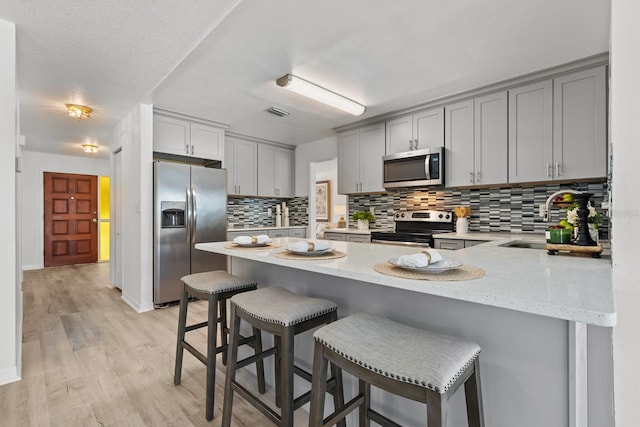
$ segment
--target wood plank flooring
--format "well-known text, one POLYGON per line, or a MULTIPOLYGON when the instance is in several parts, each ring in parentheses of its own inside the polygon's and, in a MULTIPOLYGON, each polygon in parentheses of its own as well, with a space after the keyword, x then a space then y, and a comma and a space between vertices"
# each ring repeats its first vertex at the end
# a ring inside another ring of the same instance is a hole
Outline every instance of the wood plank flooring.
MULTIPOLYGON (((223 398, 224 368, 219 357, 218 361, 215 418, 209 424, 205 419, 205 366, 185 351, 181 384, 177 387, 173 383, 178 306, 138 314, 121 299, 121 292, 108 284, 108 263, 99 263, 28 271, 24 272, 23 380, 0 387, 0 426, 220 426, 223 398)), ((258 411, 236 394, 234 402, 233 425, 252 427, 273 425, 258 411)), ((191 302, 189 308, 189 324, 206 320, 206 302, 191 302)), ((206 328, 189 333, 189 339, 200 349, 206 349, 206 328)), ((307 413, 296 411, 296 426, 307 425, 307 413)), ((248 377, 247 386, 253 387, 254 382, 248 377)))

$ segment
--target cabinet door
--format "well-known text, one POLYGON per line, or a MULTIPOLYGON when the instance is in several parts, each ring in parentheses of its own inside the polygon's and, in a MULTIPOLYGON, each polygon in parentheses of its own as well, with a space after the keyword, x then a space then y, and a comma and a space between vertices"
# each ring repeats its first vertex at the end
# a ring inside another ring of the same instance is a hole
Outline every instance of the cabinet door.
POLYGON ((414 149, 422 149, 430 147, 440 147, 444 146, 444 108, 440 107, 413 114, 413 127, 414 149))
POLYGON ((367 193, 384 191, 383 184, 383 167, 382 158, 385 152, 385 123, 378 124, 360 128, 360 192, 367 193))
POLYGON ((189 147, 190 129, 188 121, 158 115, 154 115, 153 138, 153 148, 156 152, 180 155, 189 155, 190 151, 189 147))
POLYGON ((275 190, 276 196, 281 197, 290 198, 294 197, 293 185, 294 167, 294 151, 287 149, 278 149, 275 150, 275 190))
POLYGON ((190 143, 191 145, 190 154, 195 157, 213 160, 222 160, 224 155, 224 130, 216 127, 195 123, 191 123, 190 128, 190 143))
POLYGON ((508 114, 507 105, 507 91, 497 93, 479 97, 474 100, 475 112, 474 116, 475 130, 474 134, 475 166, 475 184, 502 184, 508 182, 508 164, 507 119, 508 114))
POLYGON ((348 131, 338 134, 338 193, 343 194, 351 194, 359 191, 360 180, 359 175, 359 129, 348 131))
POLYGON ((554 97, 553 110, 554 114, 553 151, 553 175, 555 179, 572 179, 605 177, 607 164, 606 119, 606 77, 605 66, 573 73, 554 79, 553 87, 554 97))
POLYGON ((271 146, 260 144, 258 147, 258 196, 273 197, 275 196, 275 170, 276 166, 275 161, 275 148, 271 146))
POLYGON ((474 156, 474 108, 473 99, 445 106, 445 146, 447 150, 445 157, 445 183, 447 187, 464 186, 473 185, 475 181, 474 156))
POLYGON ((234 173, 237 190, 237 195, 257 196, 257 143, 251 141, 239 140, 234 140, 234 173))
POLYGON ((552 178, 552 106, 552 80, 546 80, 541 82, 531 84, 509 90, 509 137, 508 141, 509 153, 509 183, 548 180, 552 178))
POLYGON ((406 115, 386 122, 386 154, 390 154, 409 151, 414 149, 413 146, 413 142, 412 115, 406 115))
POLYGON ((223 166, 227 171, 227 191, 228 195, 237 195, 237 186, 235 174, 235 146, 234 141, 229 139, 225 139, 225 144, 223 166))
POLYGON ((465 241, 461 240, 436 239, 435 238, 434 245, 436 249, 456 250, 463 249, 464 247, 464 242, 465 241))

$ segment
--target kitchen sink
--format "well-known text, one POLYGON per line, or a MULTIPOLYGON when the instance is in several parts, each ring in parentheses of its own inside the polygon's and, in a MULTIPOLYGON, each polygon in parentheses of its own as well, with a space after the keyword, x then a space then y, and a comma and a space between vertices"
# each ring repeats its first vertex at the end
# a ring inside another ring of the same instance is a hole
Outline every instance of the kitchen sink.
POLYGON ((518 248, 539 249, 546 249, 546 242, 535 241, 519 240, 510 241, 499 245, 498 246, 510 248, 518 248))

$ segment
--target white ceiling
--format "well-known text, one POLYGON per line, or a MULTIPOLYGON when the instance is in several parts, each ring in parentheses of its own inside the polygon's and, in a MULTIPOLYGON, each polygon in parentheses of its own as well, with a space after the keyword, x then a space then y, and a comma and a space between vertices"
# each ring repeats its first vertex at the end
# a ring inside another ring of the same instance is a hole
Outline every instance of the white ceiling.
POLYGON ((107 145, 109 132, 138 102, 150 102, 158 107, 227 124, 233 132, 295 145, 329 136, 334 127, 414 105, 433 99, 607 51, 609 43, 609 0, 460 0, 447 2, 432 0, 327 0, 314 2, 294 0, 192 0, 185 2, 166 0, 81 2, 64 0, 4 0, 0 6, 0 18, 17 23, 18 69, 22 134, 26 136, 27 150, 78 155, 79 145, 88 138, 107 145), (367 105, 367 112, 358 118, 304 98, 276 86, 275 79, 287 73, 293 73, 367 105), (64 104, 70 102, 86 103, 96 109, 92 120, 78 121, 65 117, 64 104), (265 112, 272 104, 292 113, 282 119, 265 112))

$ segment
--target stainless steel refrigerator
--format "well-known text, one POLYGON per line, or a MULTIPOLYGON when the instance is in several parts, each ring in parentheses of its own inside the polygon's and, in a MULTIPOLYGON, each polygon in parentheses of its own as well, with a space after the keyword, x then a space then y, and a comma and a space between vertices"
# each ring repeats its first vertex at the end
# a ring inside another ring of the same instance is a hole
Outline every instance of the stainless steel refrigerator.
POLYGON ((227 203, 226 184, 226 170, 161 161, 154 161, 154 277, 153 281, 154 291, 153 299, 155 305, 163 305, 180 299, 180 278, 189 274, 226 268, 226 256, 198 250, 194 247, 196 243, 226 240, 226 207, 227 203))

